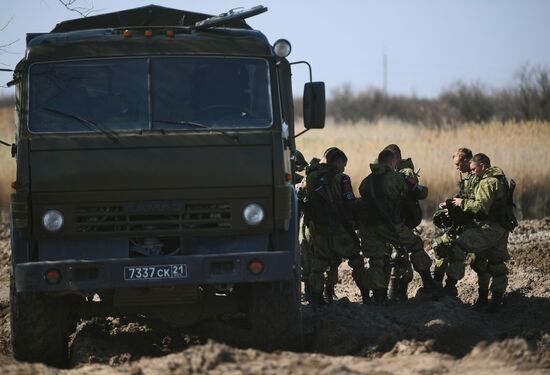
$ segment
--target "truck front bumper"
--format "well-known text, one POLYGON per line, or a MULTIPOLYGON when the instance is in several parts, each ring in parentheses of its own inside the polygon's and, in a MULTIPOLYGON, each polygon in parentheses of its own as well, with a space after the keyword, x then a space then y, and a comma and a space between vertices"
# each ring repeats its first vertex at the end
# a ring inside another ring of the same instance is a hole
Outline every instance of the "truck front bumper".
POLYGON ((295 264, 293 253, 284 251, 270 252, 256 252, 232 253, 220 255, 196 255, 132 258, 122 258, 91 260, 73 260, 30 262, 17 264, 15 268, 15 282, 17 292, 61 292, 88 291, 118 288, 147 287, 156 287, 191 284, 225 284, 263 282, 291 280, 296 274, 299 265, 295 264), (135 278, 129 279, 129 270, 146 269, 157 269, 162 266, 166 267, 184 265, 186 275, 177 277, 147 278, 135 278), (58 270, 61 276, 57 283, 47 282, 46 273, 53 270, 58 270), (263 270, 258 273, 253 273, 249 266, 252 261, 258 261, 264 264, 263 270))

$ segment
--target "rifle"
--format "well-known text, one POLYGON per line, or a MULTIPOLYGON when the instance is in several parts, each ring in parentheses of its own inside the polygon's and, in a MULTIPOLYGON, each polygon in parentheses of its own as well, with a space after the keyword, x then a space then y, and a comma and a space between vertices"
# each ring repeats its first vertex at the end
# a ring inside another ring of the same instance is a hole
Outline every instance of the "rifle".
POLYGON ((350 236, 354 242, 356 246, 360 247, 360 241, 355 231, 343 213, 340 207, 335 203, 330 191, 328 184, 325 177, 321 177, 322 184, 317 188, 315 190, 328 204, 335 217, 337 222, 342 225, 345 230, 350 236))

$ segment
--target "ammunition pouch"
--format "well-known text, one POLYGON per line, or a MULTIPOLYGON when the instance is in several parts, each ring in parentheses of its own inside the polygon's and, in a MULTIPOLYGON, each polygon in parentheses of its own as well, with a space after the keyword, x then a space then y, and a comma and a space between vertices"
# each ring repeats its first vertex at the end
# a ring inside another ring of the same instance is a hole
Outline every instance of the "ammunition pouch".
POLYGON ((416 184, 411 190, 409 193, 409 197, 412 199, 417 201, 426 199, 428 195, 428 188, 429 187, 418 184, 416 184))

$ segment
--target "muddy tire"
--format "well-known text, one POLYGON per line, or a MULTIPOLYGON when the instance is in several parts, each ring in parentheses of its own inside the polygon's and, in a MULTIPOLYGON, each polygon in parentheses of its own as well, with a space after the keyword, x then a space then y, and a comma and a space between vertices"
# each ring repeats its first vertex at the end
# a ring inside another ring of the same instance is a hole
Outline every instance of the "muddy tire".
POLYGON ((66 367, 68 356, 68 343, 69 335, 76 329, 76 320, 70 314, 72 305, 78 301, 77 297, 70 296, 64 297, 53 297, 35 293, 15 293, 13 276, 10 283, 11 328, 11 335, 14 357, 18 360, 28 362, 41 362, 51 366, 66 367))
POLYGON ((300 296, 297 282, 277 282, 275 283, 269 283, 257 284, 252 286, 252 291, 249 296, 249 319, 252 326, 255 346, 260 349, 270 351, 278 349, 300 351, 303 344, 303 335, 300 296))

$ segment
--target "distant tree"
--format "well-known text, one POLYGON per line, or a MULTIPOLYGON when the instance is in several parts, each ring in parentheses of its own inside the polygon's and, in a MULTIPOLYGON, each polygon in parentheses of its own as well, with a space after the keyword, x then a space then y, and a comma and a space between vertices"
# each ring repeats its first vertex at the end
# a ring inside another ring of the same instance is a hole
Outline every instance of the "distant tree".
POLYGON ((494 104, 493 99, 487 88, 483 86, 480 82, 466 83, 458 81, 442 92, 439 98, 448 108, 451 112, 450 117, 462 122, 485 122, 491 120, 494 115, 494 104))
POLYGON ((469 83, 458 81, 445 88, 436 99, 423 99, 415 96, 395 95, 389 94, 378 88, 371 87, 357 92, 353 90, 350 84, 345 84, 332 92, 331 99, 327 101, 327 114, 337 122, 357 122, 362 121, 373 122, 385 117, 397 119, 406 122, 431 126, 440 126, 446 124, 459 124, 465 122, 487 122, 493 120, 506 121, 537 120, 550 121, 550 66, 531 66, 527 64, 520 67, 516 72, 512 84, 507 88, 493 89, 478 81, 469 83))
MULTIPOLYGON (((17 42, 17 40, 13 40, 15 41, 7 42, 0 44, 0 55, 2 55, 10 52, 7 48, 17 42)), ((4 25, 0 27, 0 33, 4 31, 9 25, 13 19, 13 15, 4 25)), ((1 62, 0 61, 0 65, 5 66, 7 65, 1 62)))
MULTIPOLYGON (((78 13, 81 17, 86 17, 91 14, 97 12, 94 6, 93 0, 59 0, 57 1, 70 11, 78 13)), ((0 56, 4 54, 11 53, 8 49, 11 45, 15 44, 18 40, 4 42, 0 41, 0 56)), ((14 18, 13 15, 7 22, 0 27, 0 33, 6 29, 14 18)), ((0 69, 3 65, 3 67, 9 68, 9 66, 0 60, 0 69)))
POLYGON ((522 119, 529 120, 537 119, 544 120, 550 120, 550 68, 542 66, 530 66, 526 63, 517 70, 515 76, 517 84, 515 92, 516 104, 519 113, 522 119))
POLYGON ((97 12, 94 6, 93 0, 58 0, 65 8, 71 11, 75 12, 79 14, 83 17, 86 17, 93 13, 97 12))

